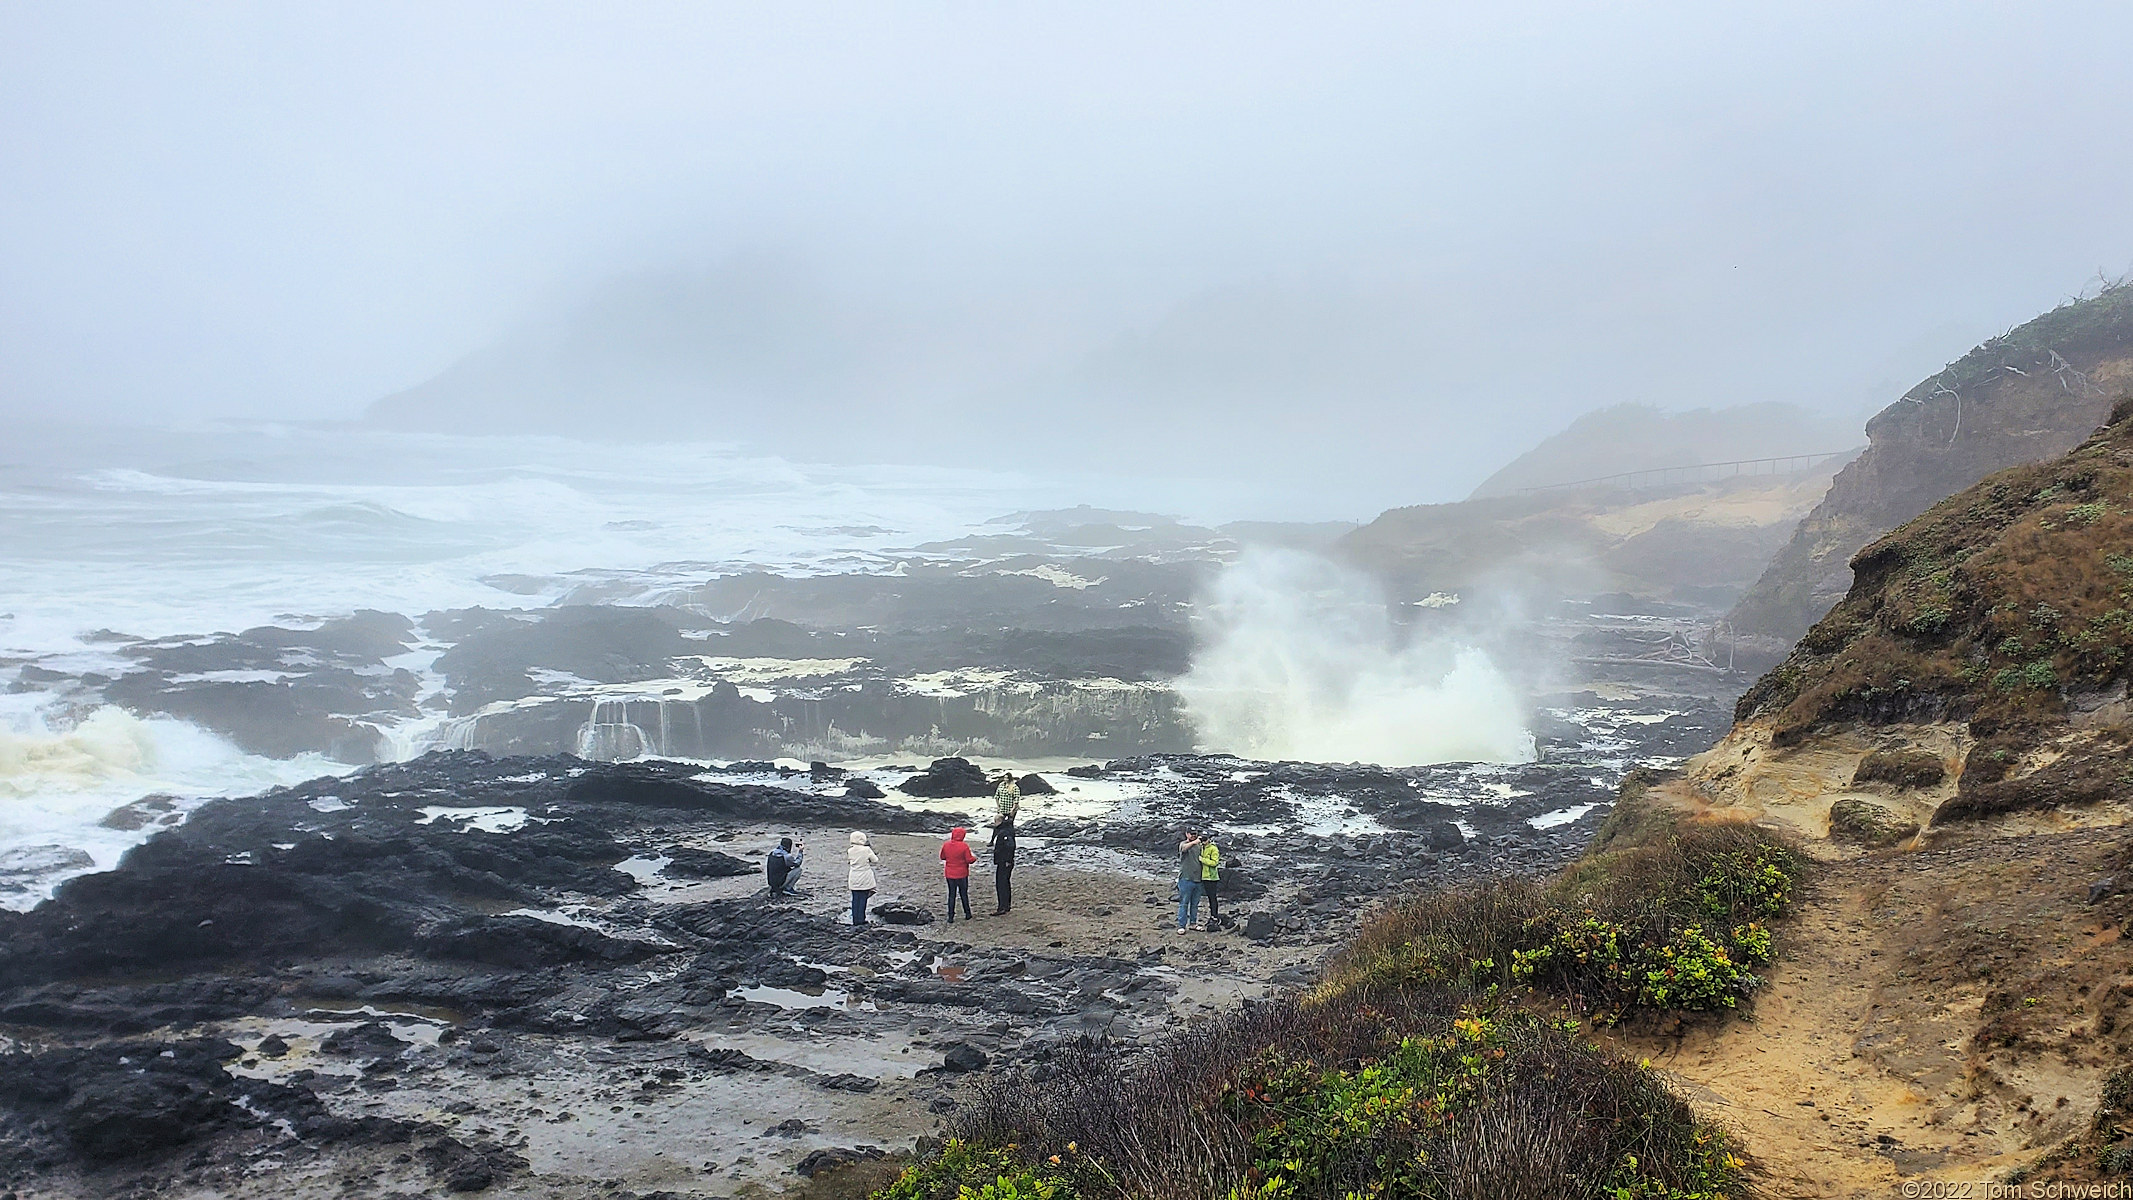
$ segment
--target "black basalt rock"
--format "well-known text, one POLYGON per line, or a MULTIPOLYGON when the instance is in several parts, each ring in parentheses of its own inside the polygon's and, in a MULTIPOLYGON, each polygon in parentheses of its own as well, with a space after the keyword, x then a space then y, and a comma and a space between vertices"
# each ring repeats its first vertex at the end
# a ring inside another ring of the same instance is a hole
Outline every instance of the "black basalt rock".
POLYGON ((92 1048, 64 1048, 37 1053, 21 1051, 0 1055, 0 1103, 26 1115, 43 1117, 75 1154, 93 1163, 145 1158, 218 1130, 254 1122, 232 1102, 238 1084, 220 1064, 239 1055, 238 1047, 224 1040, 203 1038, 180 1041, 112 1043, 92 1048))
POLYGON ((931 924, 934 919, 929 909, 906 901, 892 901, 872 907, 868 914, 870 919, 893 925, 920 925, 931 924))
POLYGON ((1425 844, 1433 851, 1457 850, 1465 844, 1466 838, 1457 825, 1449 821, 1437 821, 1421 827, 1417 830, 1421 835, 1425 844))
POLYGON ((857 1162, 878 1159, 885 1156, 885 1151, 872 1145, 853 1148, 836 1147, 820 1149, 810 1152, 794 1167, 795 1173, 807 1178, 841 1168, 857 1162))
POLYGON ((111 1074, 86 1082, 75 1089, 62 1109, 61 1123, 72 1146, 87 1159, 103 1161, 137 1158, 190 1141, 207 1129, 221 1124, 234 1111, 232 1104, 200 1081, 173 1074, 143 1072, 137 1075, 111 1074))
POLYGON ((664 950, 653 943, 612 937, 594 929, 527 916, 465 917, 424 934, 418 948, 432 958, 477 962, 523 970, 578 961, 622 962, 639 959, 664 950))
POLYGON ((741 858, 721 852, 673 845, 662 852, 670 860, 662 871, 672 877, 693 879, 731 877, 753 874, 761 868, 741 858))
POLYGON ((321 1050, 330 1055, 360 1058, 371 1058, 383 1056, 396 1056, 408 1048, 409 1044, 396 1036, 384 1022, 370 1021, 355 1026, 338 1029, 321 1043, 321 1050))
POLYGON ((421 1147, 419 1154, 429 1174, 440 1182, 448 1192, 462 1193, 486 1190, 499 1178, 528 1167, 527 1160, 494 1146, 471 1146, 449 1135, 421 1147))
POLYGON ((935 759, 926 770, 898 785, 898 790, 923 798, 967 798, 993 795, 997 787, 979 767, 960 757, 935 759))

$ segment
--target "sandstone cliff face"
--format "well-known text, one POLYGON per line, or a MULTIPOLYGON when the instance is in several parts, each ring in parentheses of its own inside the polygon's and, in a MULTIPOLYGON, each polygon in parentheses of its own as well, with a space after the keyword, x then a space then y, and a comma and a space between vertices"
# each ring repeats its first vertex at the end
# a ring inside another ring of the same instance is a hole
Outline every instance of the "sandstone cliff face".
POLYGON ((2059 308, 1978 347, 1919 385, 1868 422, 1869 449, 1836 476, 1827 494, 1732 612, 1739 632, 1790 643, 1832 608, 1851 586, 1850 558, 1870 542, 1997 470, 2053 458, 2073 448, 2103 420, 2115 398, 2133 386, 2133 287, 2120 286, 2059 308))
POLYGON ((1619 592, 1718 611, 1738 597, 1828 485, 1833 461, 1790 475, 1740 477, 1647 492, 1575 489, 1392 509, 1342 540, 1339 552, 1384 579, 1397 597, 1412 599, 1440 591, 1472 595, 1508 590, 1530 601, 1619 592))
MULTIPOLYGON (((1624 1046, 1632 1052, 1671 1054, 1682 1082, 1715 1094, 1782 1195, 1871 1195, 1928 1180, 1998 1178, 2090 1183, 2124 1175, 2133 1079, 2133 938, 2123 937, 2133 903, 2133 703, 2133 400, 2122 401, 2087 441, 2052 461, 2008 467, 1944 499, 1856 554, 1848 594, 1738 703, 1733 731, 1678 772, 1633 777, 1609 822, 1747 822, 1788 833, 1822 864, 1749 1026, 1624 1046)), ((2015 444, 2022 429, 2003 424, 1999 444, 2015 444)), ((2027 395, 1979 387, 1963 397, 2027 395)))

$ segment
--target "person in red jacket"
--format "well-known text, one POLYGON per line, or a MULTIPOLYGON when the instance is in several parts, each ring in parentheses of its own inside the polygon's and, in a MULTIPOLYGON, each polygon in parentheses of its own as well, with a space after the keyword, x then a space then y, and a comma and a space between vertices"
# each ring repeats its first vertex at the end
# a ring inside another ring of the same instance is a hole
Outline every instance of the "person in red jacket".
POLYGON ((960 896, 966 921, 972 918, 969 900, 969 871, 976 857, 974 850, 966 843, 968 830, 964 827, 956 827, 951 832, 950 838, 942 846, 941 853, 948 890, 948 923, 953 924, 957 900, 960 896))

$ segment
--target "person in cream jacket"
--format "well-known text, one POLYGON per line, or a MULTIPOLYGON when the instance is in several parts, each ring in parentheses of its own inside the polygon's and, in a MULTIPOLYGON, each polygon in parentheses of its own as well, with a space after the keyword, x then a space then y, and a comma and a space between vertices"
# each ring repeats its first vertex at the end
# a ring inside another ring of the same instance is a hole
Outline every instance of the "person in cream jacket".
POLYGON ((867 903, 877 886, 875 867, 881 860, 869 845, 866 833, 856 831, 850 834, 848 884, 851 894, 851 924, 855 927, 865 927, 867 903))

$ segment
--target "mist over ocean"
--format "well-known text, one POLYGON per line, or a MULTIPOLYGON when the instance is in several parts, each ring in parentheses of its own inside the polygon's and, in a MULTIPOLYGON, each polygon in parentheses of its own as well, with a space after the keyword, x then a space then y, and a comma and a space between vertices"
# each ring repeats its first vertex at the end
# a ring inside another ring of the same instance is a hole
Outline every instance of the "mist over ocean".
MULTIPOLYGON (((411 433, 358 425, 222 422, 118 434, 33 433, 0 470, 0 659, 24 681, 0 696, 0 878, 14 881, 0 902, 22 908, 74 873, 108 868, 159 825, 214 797, 240 795, 356 769, 322 751, 261 755, 178 717, 127 710, 99 695, 100 681, 143 676, 143 648, 201 647, 201 665, 156 673, 159 686, 284 686, 323 665, 300 647, 255 664, 213 660, 210 641, 260 626, 299 631, 370 609, 414 619, 446 609, 539 610, 563 604, 694 607, 706 582, 741 575, 901 574, 911 569, 1032 574, 1070 592, 1092 584, 1066 570, 1007 566, 1007 544, 1029 545, 1024 516, 1091 500, 1163 506, 1189 486, 1204 506, 1232 501, 1191 480, 1117 480, 1059 469, 1053 474, 921 465, 816 465, 721 444, 411 433), (147 797, 163 807, 155 821, 122 812, 147 797), (93 686, 56 692, 39 684, 65 678, 93 686)), ((1522 699, 1486 657, 1457 641, 1430 641, 1387 655, 1396 637, 1371 584, 1318 558, 1294 552, 1243 554, 1204 600, 1212 623, 1192 676, 1179 682, 1196 727, 1213 748, 1268 756, 1412 763, 1466 760, 1524 763, 1534 756, 1522 699)), ((377 758, 390 762, 457 746, 469 720, 443 701, 445 634, 413 634, 406 648, 354 673, 417 678, 417 706, 377 717, 377 758)), ((1049 548, 1064 559, 1126 552, 1069 541, 1049 548)), ((726 622, 759 615, 743 607, 701 615, 726 622)))
MULTIPOLYGON (((814 466, 709 443, 617 443, 541 437, 424 435, 347 426, 220 423, 79 441, 55 434, 17 442, 0 478, 0 659, 35 660, 41 670, 116 676, 137 668, 117 651, 122 641, 192 637, 268 624, 298 626, 368 608, 410 614, 457 607, 534 608, 567 601, 650 604, 677 587, 753 568, 788 574, 893 570, 926 542, 969 534, 997 516, 1062 499, 1061 488, 996 471, 904 466, 814 466)), ((244 753, 223 739, 172 717, 138 717, 113 706, 85 708, 26 690, 0 695, 0 856, 61 844, 109 868, 141 832, 99 825, 113 809, 151 793, 170 793, 181 806, 353 769, 312 752, 281 760, 244 753)), ((400 757, 432 748, 447 722, 427 715, 388 732, 400 757)), ((392 665, 423 672, 442 647, 418 647, 392 665)))
POLYGON ((48 460, 0 462, 0 516, 11 532, 0 548, 0 652, 46 654, 68 647, 96 653, 82 636, 102 628, 141 637, 210 632, 292 617, 336 615, 364 607, 406 612, 470 605, 525 607, 572 597, 643 603, 671 584, 754 567, 783 573, 892 569, 896 552, 971 531, 993 517, 1063 498, 1061 490, 995 471, 903 466, 814 466, 710 443, 572 441, 553 437, 476 437, 380 431, 358 426, 282 426, 232 423, 61 449, 48 460))

